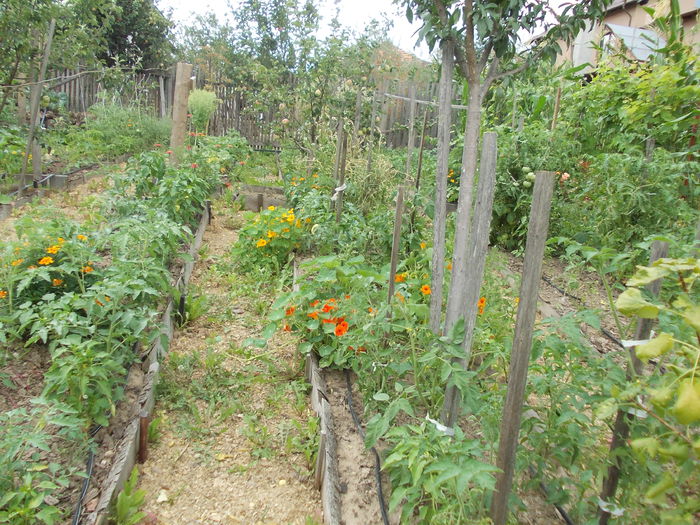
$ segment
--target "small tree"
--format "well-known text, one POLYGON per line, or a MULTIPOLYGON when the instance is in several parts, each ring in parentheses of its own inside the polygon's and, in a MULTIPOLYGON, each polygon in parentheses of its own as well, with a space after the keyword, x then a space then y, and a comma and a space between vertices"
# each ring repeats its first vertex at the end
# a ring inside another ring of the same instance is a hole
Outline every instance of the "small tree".
MULTIPOLYGON (((565 4, 560 12, 556 12, 549 2, 530 0, 495 0, 488 2, 473 0, 401 0, 409 22, 416 16, 424 22, 418 34, 432 50, 437 43, 452 42, 456 67, 468 84, 468 103, 454 244, 453 274, 449 292, 444 332, 448 333, 459 320, 466 317, 465 284, 469 278, 466 257, 470 235, 472 192, 476 171, 483 102, 494 82, 522 71, 537 60, 553 59, 560 50, 560 43, 570 43, 590 20, 601 18, 610 0, 584 0, 578 3, 565 4), (524 42, 524 35, 530 35, 540 30, 543 36, 524 42)), ((452 427, 459 411, 458 393, 455 386, 447 388, 442 415, 443 423, 452 427)), ((465 357, 459 360, 464 364, 468 361, 470 335, 465 336, 465 357)))

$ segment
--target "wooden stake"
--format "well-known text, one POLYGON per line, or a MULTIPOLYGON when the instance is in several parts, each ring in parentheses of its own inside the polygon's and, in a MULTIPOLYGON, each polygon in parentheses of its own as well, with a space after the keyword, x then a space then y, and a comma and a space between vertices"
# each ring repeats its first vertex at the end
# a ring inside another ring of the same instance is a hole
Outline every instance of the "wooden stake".
POLYGON ((551 131, 555 130, 557 124, 558 116, 560 110, 560 106, 562 89, 561 84, 558 87, 556 95, 555 104, 551 126, 551 131))
POLYGON ((452 111, 450 107, 452 99, 452 83, 454 67, 454 45, 451 40, 446 40, 442 46, 442 66, 439 93, 438 134, 435 201, 433 227, 433 246, 430 309, 430 325, 432 332, 439 335, 442 313, 445 248, 446 207, 447 177, 449 166, 449 158, 452 111))
POLYGON ((165 118, 166 114, 165 88, 164 87, 164 79, 162 75, 159 75, 158 79, 159 81, 159 109, 160 113, 159 114, 160 118, 165 118))
POLYGON ((138 463, 143 464, 147 460, 148 456, 148 431, 150 423, 150 418, 145 411, 142 411, 140 415, 139 422, 139 436, 138 459, 138 463))
POLYGON ((390 307, 394 295, 396 271, 397 267, 400 244, 400 238, 403 210, 404 190, 403 186, 399 186, 396 202, 395 220, 394 225, 392 246, 388 290, 387 303, 390 307))
MULTIPOLYGON (((35 83, 31 89, 30 116, 30 123, 27 144, 24 157, 22 161, 22 167, 19 180, 18 196, 23 195, 24 186, 27 185, 27 167, 29 154, 35 151, 35 135, 38 118, 39 106, 43 81, 48 66, 48 62, 56 23, 55 19, 51 19, 49 26, 48 34, 41 65, 35 83)), ((39 157, 35 162, 41 162, 41 156, 39 151, 39 157)), ((33 164, 33 168, 36 172, 36 164, 33 164)), ((41 169, 39 164, 39 173, 41 169)))
POLYGON ((496 489, 493 496, 490 515, 494 525, 505 525, 507 516, 507 504, 512 482, 528 368, 537 304, 538 288, 541 277, 541 269, 548 229, 554 183, 554 173, 541 171, 536 174, 526 245, 523 273, 510 365, 508 386, 500 432, 497 466, 501 471, 497 475, 496 489))
MULTIPOLYGON (((345 184, 345 179, 346 161, 348 141, 347 134, 343 133, 343 137, 341 149, 341 154, 339 172, 338 181, 337 179, 338 188, 342 188, 345 184)), ((335 204, 336 218, 336 222, 339 223, 342 215, 343 202, 344 190, 341 189, 337 192, 335 204)))
POLYGON ((409 108, 408 137, 406 154, 405 177, 409 179, 412 163, 413 150, 415 145, 415 112, 416 108, 415 97, 415 84, 411 84, 409 91, 409 99, 410 97, 409 108))
POLYGON ((188 100, 191 83, 192 72, 193 68, 192 64, 178 62, 176 67, 175 86, 175 95, 173 107, 173 119, 170 143, 170 149, 172 152, 170 159, 172 164, 177 164, 177 157, 184 144, 186 128, 188 105, 188 100))
MULTIPOLYGON (((634 419, 633 415, 625 411, 618 409, 613 427, 613 435, 610 446, 609 458, 610 462, 601 492, 600 499, 605 502, 610 502, 614 499, 620 477, 622 464, 618 449, 625 447, 630 432, 630 422, 634 419)), ((641 374, 643 364, 636 356, 635 347, 630 347, 629 352, 629 360, 627 374, 628 380, 641 374)), ((639 341, 649 339, 654 319, 640 319, 636 328, 634 339, 639 341)), ((668 243, 656 241, 652 245, 649 261, 649 265, 653 264, 656 260, 667 256, 668 250, 668 243)), ((659 279, 649 284, 646 288, 652 296, 658 296, 663 281, 659 279)), ((611 514, 601 508, 599 514, 599 525, 607 525, 611 514)))
MULTIPOLYGON (((20 126, 26 124, 27 120, 27 115, 25 89, 23 88, 17 88, 17 119, 20 126)), ((17 76, 17 80, 19 84, 24 84, 26 81, 26 75, 23 73, 19 73, 17 76)))
MULTIPOLYGON (((466 273, 461 284, 463 301, 459 305, 455 320, 464 319, 463 357, 451 360, 466 370, 471 354, 471 345, 478 309, 478 301, 487 252, 496 178, 497 136, 496 132, 486 132, 483 137, 478 187, 472 222, 471 235, 465 255, 466 273)), ((449 427, 453 427, 459 416, 461 395, 456 385, 449 385, 445 391, 445 398, 441 415, 442 424, 449 427)), ((453 324, 444 330, 448 334, 453 324)))

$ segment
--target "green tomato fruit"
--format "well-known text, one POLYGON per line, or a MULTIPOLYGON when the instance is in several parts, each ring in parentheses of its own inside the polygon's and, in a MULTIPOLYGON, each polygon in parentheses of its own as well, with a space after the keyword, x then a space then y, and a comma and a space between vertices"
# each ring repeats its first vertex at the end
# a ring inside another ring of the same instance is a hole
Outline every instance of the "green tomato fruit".
POLYGON ((522 169, 523 173, 527 173, 532 172, 532 170, 531 168, 527 166, 523 166, 522 169))
POLYGON ((532 186, 532 182, 530 180, 526 180, 522 182, 524 188, 530 188, 532 186))
POLYGON ((534 181, 536 177, 534 173, 531 172, 526 174, 526 179, 530 181, 534 181))

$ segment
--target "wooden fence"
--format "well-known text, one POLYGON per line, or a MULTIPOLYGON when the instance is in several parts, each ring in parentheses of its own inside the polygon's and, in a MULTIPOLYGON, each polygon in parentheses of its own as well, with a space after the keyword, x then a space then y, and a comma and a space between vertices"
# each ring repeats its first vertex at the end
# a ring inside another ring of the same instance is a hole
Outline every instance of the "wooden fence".
MULTIPOLYGON (((354 116, 360 120, 358 127, 372 128, 381 132, 387 147, 392 148, 406 147, 411 134, 415 144, 419 139, 424 117, 426 118, 426 137, 437 138, 437 83, 414 84, 410 82, 383 82, 372 96, 358 99, 358 111, 354 116), (414 134, 408 133, 412 113, 414 134), (378 117, 378 121, 371 122, 371 112, 378 117)), ((165 71, 124 75, 124 80, 108 92, 112 99, 105 99, 105 88, 108 84, 115 85, 114 81, 107 81, 102 72, 82 72, 75 70, 56 71, 49 75, 55 91, 66 94, 66 110, 74 112, 87 112, 91 106, 101 101, 137 105, 155 116, 166 117, 171 115, 174 95, 174 72, 171 68, 165 71)), ((273 130, 283 116, 277 107, 261 108, 254 106, 250 94, 227 84, 214 82, 211 86, 220 102, 210 122, 209 132, 214 135, 224 135, 230 130, 236 130, 253 145, 276 145, 277 141, 273 130)), ((453 123, 458 117, 459 106, 453 106, 453 123)), ((204 78, 198 77, 196 83, 200 88, 205 85, 204 78)))

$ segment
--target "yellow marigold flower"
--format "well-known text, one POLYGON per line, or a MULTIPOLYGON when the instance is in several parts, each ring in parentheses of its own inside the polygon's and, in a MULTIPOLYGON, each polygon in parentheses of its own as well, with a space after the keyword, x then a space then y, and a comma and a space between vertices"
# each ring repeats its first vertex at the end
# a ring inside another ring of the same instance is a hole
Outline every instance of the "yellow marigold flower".
POLYGON ((267 209, 270 211, 275 211, 276 207, 271 205, 270 207, 269 205, 267 209))
POLYGON ((95 270, 89 265, 84 267, 80 270, 84 273, 89 273, 95 270))
POLYGON ((11 263, 12 266, 17 266, 23 262, 25 260, 20 258, 13 261, 11 263))
POLYGON ((61 244, 65 243, 65 239, 61 237, 58 237, 57 240, 59 244, 61 244))
POLYGON ((43 265, 49 265, 53 263, 55 261, 54 260, 52 257, 48 256, 45 257, 44 257, 38 261, 38 264, 43 265))
POLYGON ((61 245, 53 245, 49 247, 48 247, 46 251, 50 254, 57 254, 61 247, 59 246, 61 245))
POLYGON ((283 230, 284 233, 286 233, 290 231, 290 228, 285 227, 283 230))
POLYGON ((264 239, 259 239, 256 243, 256 247, 258 247, 258 248, 266 246, 268 243, 268 241, 264 239))
POLYGON ((310 223, 311 223, 311 218, 306 218, 305 221, 307 224, 310 223))
POLYGON ((395 276, 395 281, 396 283, 400 283, 405 282, 406 279, 408 274, 406 273, 397 273, 395 276))
POLYGON ((76 237, 78 240, 83 241, 87 241, 87 237, 86 236, 82 234, 78 234, 76 237))
POLYGON ((0 290, 0 299, 2 299, 6 298, 8 294, 7 291, 3 290, 0 290))
POLYGON ((427 243, 425 242, 421 242, 420 244, 420 248, 423 249, 425 249, 427 247, 427 243))
POLYGON ((314 177, 312 178, 318 178, 318 174, 316 173, 315 172, 312 176, 314 177))
POLYGON ((267 237, 271 239, 277 236, 278 235, 275 231, 269 230, 267 233, 267 237))
POLYGON ((52 285, 55 286, 59 286, 63 284, 63 280, 61 279, 56 278, 52 279, 52 285))
POLYGON ((302 226, 302 224, 300 220, 296 220, 295 225, 298 228, 302 226))

